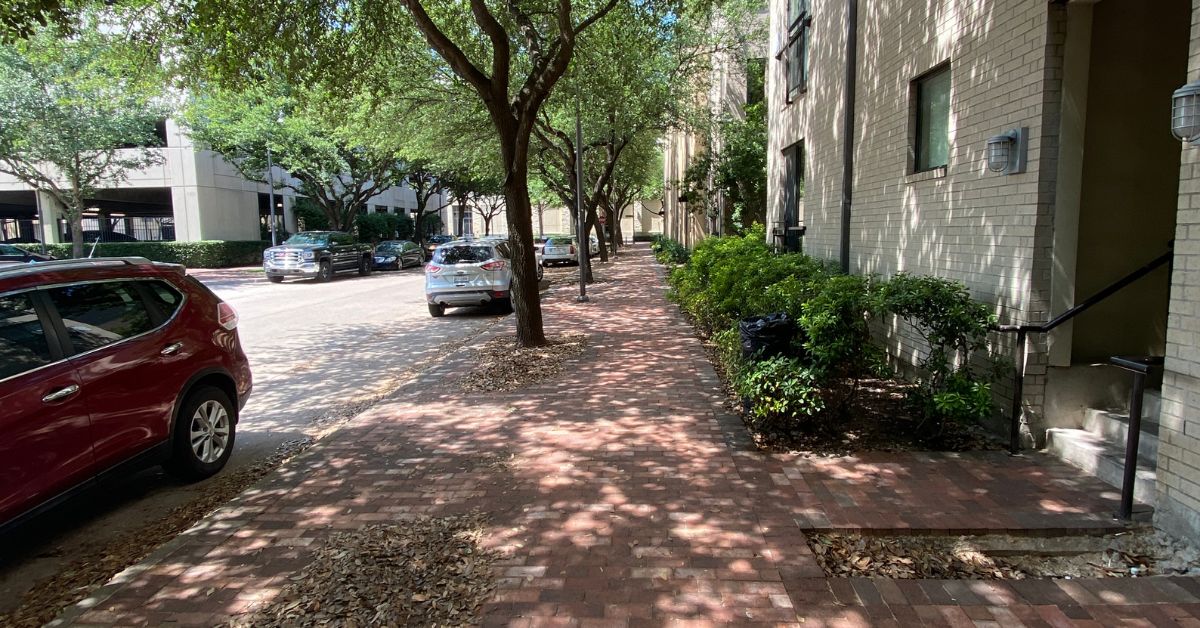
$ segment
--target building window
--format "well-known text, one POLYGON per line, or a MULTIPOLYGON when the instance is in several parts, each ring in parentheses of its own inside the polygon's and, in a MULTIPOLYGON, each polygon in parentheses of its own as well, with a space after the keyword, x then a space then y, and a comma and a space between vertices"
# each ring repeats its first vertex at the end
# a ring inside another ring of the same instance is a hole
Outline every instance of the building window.
POLYGON ((808 74, 807 69, 807 44, 810 37, 809 30, 811 26, 810 0, 789 0, 788 25, 786 44, 783 52, 787 82, 787 97, 789 102, 806 90, 808 74))
POLYGON ((381 205, 375 205, 374 208, 375 213, 386 213, 389 211, 388 210, 387 206, 381 205))
POLYGON ((948 166, 951 77, 949 65, 944 65, 913 81, 913 88, 915 107, 913 142, 913 172, 923 172, 948 166))

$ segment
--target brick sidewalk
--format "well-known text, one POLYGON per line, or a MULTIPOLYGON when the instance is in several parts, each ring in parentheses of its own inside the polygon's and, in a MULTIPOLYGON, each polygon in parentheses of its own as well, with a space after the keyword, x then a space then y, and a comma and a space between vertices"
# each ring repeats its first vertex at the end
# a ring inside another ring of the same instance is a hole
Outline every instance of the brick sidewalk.
POLYGON ((309 451, 63 616, 86 625, 216 625, 273 597, 332 530, 479 509, 492 517, 487 544, 510 555, 498 569, 499 588, 483 617, 485 625, 618 626, 692 624, 1013 626, 1126 625, 1125 619, 1140 618, 1142 625, 1200 625, 1200 586, 1195 579, 1028 581, 904 581, 824 578, 804 540, 805 529, 1019 530, 1043 533, 1111 528, 1113 490, 1038 455, 1015 459, 993 454, 879 454, 859 458, 815 459, 755 453, 739 420, 724 411, 719 383, 690 327, 663 297, 662 271, 640 247, 599 272, 605 281, 589 288, 592 303, 576 304, 568 287, 551 292, 545 303, 548 331, 585 330, 590 338, 587 354, 556 380, 508 395, 463 394, 454 381, 465 373, 463 358, 450 360, 309 451))

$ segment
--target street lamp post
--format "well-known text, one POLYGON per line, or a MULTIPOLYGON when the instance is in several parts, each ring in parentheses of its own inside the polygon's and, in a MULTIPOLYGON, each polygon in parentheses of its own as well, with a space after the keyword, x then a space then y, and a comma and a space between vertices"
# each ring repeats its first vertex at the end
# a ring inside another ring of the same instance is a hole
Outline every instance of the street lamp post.
POLYGON ((276 219, 276 213, 273 174, 273 166, 271 152, 269 145, 266 150, 267 162, 267 172, 269 192, 269 209, 271 238, 272 246, 277 246, 276 219))
POLYGON ((583 167, 582 136, 579 100, 577 96, 576 105, 576 131, 575 135, 576 155, 576 195, 578 255, 579 275, 579 291, 578 302, 588 302, 586 291, 586 268, 588 261, 588 250, 590 242, 586 240, 586 219, 584 215, 582 204, 583 190, 583 167))

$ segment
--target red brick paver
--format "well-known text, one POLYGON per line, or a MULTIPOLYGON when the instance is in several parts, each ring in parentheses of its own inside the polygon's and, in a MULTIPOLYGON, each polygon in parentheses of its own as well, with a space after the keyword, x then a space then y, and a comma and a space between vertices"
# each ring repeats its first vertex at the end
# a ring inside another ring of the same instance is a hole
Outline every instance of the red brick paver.
POLYGON ((960 530, 1078 530, 1109 526, 1110 491, 1049 460, 981 454, 889 454, 840 459, 810 459, 755 453, 739 420, 723 411, 719 382, 689 326, 662 296, 662 273, 640 248, 599 272, 608 280, 591 288, 592 303, 575 304, 566 288, 553 293, 545 306, 549 332, 574 328, 589 333, 589 351, 554 381, 505 395, 465 394, 455 385, 469 359, 452 360, 329 438, 126 574, 67 616, 84 624, 212 625, 270 600, 333 530, 479 509, 492 517, 487 543, 507 556, 497 568, 498 592, 483 610, 486 626, 604 626, 757 624, 811 626, 1034 626, 1194 623, 1200 615, 1200 587, 1194 579, 987 582, 826 579, 805 544, 804 531, 812 528, 960 530))

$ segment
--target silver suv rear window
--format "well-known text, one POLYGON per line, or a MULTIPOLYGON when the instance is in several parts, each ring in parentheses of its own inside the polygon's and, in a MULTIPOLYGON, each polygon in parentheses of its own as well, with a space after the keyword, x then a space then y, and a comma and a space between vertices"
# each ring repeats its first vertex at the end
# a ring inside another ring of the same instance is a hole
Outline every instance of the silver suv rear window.
POLYGON ((464 245, 458 246, 441 247, 435 251, 433 262, 439 264, 477 263, 486 262, 494 257, 492 247, 484 246, 472 246, 464 245))

